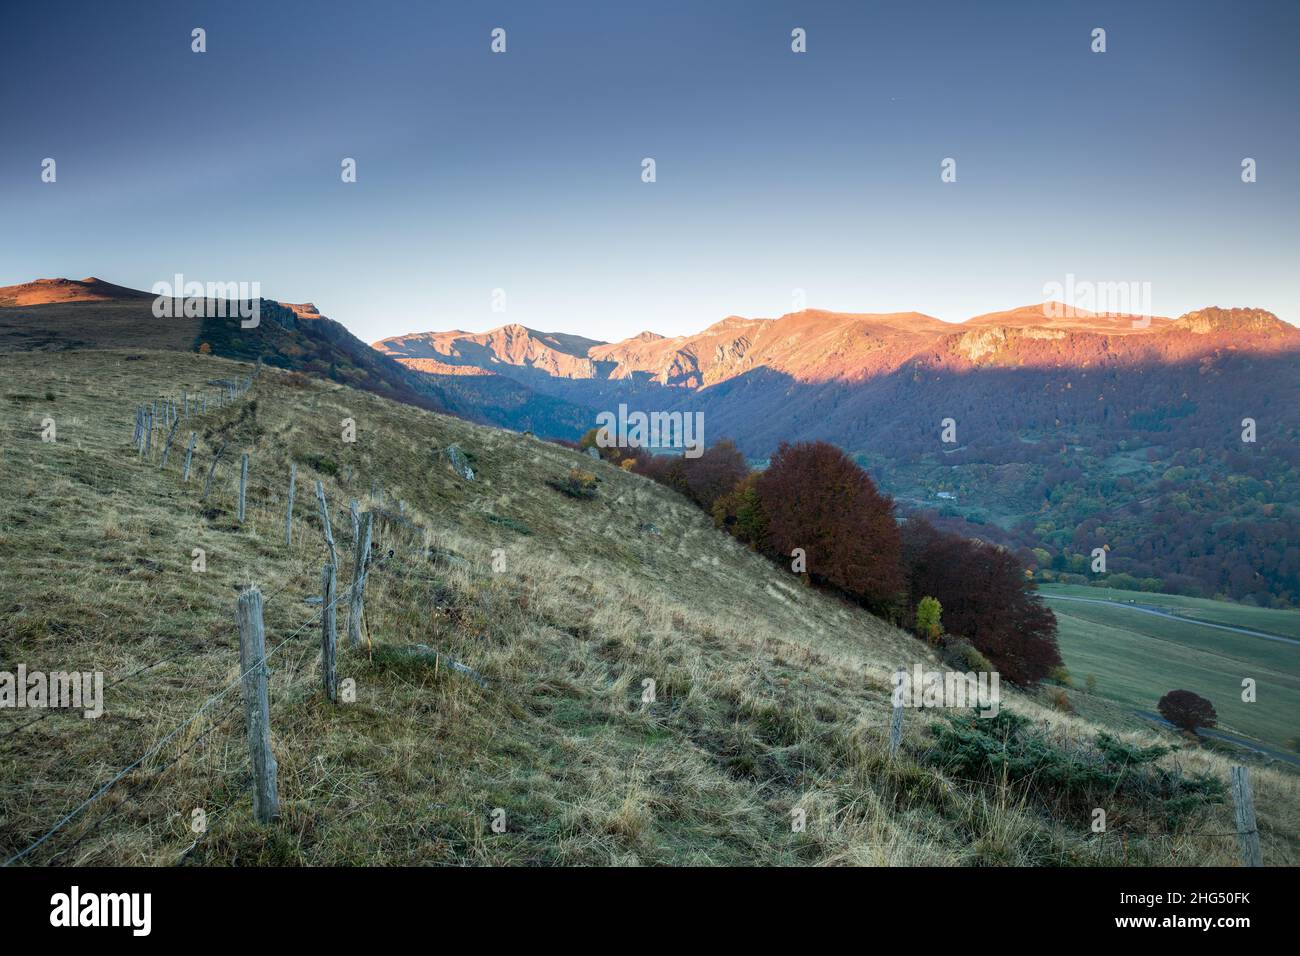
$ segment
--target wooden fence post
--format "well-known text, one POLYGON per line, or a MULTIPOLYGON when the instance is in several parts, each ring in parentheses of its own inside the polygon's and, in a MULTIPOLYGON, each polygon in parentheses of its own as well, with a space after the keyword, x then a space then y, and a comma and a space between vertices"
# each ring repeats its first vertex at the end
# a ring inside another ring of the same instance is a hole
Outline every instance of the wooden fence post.
POLYGON ((1235 818, 1244 864, 1249 867, 1263 867, 1262 853, 1248 773, 1248 768, 1244 766, 1233 766, 1230 771, 1231 787, 1235 810, 1235 818))
POLYGON ((268 670, 265 660, 265 638, 262 613, 264 597, 255 586, 241 593, 237 603, 237 619, 240 632, 240 664, 253 778, 253 801, 255 818, 265 824, 278 816, 278 767, 271 747, 268 684, 268 670))
POLYGON ((293 508, 294 504, 296 477, 296 463, 291 463, 288 491, 288 502, 286 520, 286 546, 291 546, 292 540, 293 508))
POLYGON ((216 452, 205 483, 204 492, 201 500, 206 502, 208 498, 217 466, 226 446, 224 443, 216 452))
POLYGON ((350 597, 349 634, 349 642, 352 647, 360 647, 364 604, 365 577, 367 570, 372 533, 373 513, 368 511, 361 516, 361 526, 356 547, 354 573, 350 597))
POLYGON ((196 432, 192 432, 189 441, 184 462, 182 478, 183 483, 187 483, 189 479, 193 452, 195 447, 197 437, 196 432))
POLYGON ((180 421, 179 418, 173 418, 170 430, 164 445, 163 453, 160 460, 159 469, 164 469, 168 458, 173 439, 180 421))
POLYGON ((337 553, 333 537, 328 505, 321 480, 317 479, 315 483, 315 489, 323 535, 330 554, 330 564, 337 566, 337 553))
POLYGON ((245 519, 247 482, 248 472, 249 457, 248 453, 243 453, 241 461, 241 469, 239 486, 238 509, 238 521, 242 524, 245 519))
POLYGON ((350 513, 352 528, 352 538, 355 546, 359 536, 360 518, 359 505, 357 499, 351 499, 350 504, 350 513))
POLYGON ((147 414, 147 423, 143 453, 145 457, 151 457, 152 437, 154 428, 155 414, 150 410, 147 414))
POLYGON ((324 692, 332 704, 337 702, 337 675, 336 670, 337 648, 336 617, 336 568, 333 562, 328 562, 323 566, 322 581, 322 671, 324 692))
MULTIPOLYGON (((893 708, 889 737, 889 753, 891 758, 895 757, 901 743, 904 713, 904 708, 901 700, 895 700, 893 708)), ((894 674, 897 679, 900 674, 906 673, 901 669, 894 674)))

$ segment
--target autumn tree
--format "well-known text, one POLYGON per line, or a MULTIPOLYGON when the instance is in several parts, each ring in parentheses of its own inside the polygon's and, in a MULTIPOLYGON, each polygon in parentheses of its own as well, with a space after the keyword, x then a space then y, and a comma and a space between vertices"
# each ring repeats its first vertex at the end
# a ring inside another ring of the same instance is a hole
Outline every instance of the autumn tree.
POLYGON ((932 596, 925 596, 917 603, 915 617, 915 633, 931 643, 935 643, 942 633, 941 618, 941 603, 932 596))
POLYGON ((681 457, 681 471, 687 496, 706 511, 711 511, 716 501, 733 490, 750 472, 744 457, 730 440, 723 439, 708 448, 697 458, 681 457))
POLYGON ((1193 692, 1179 689, 1171 691, 1162 697, 1158 703, 1158 710, 1165 719, 1182 730, 1194 733, 1198 727, 1213 728, 1217 721, 1217 714, 1211 702, 1193 692))
POLYGON ((824 442, 782 444, 757 482, 757 491, 768 522, 767 541, 773 551, 786 556, 799 547, 806 553, 808 572, 813 581, 828 583, 858 598, 872 608, 893 615, 904 590, 899 529, 894 517, 892 499, 878 492, 869 475, 838 447, 824 442))
POLYGON ((767 538, 768 521, 758 489, 761 472, 751 472, 737 485, 713 504, 712 513, 715 523, 729 532, 740 541, 756 549, 764 548, 767 538))
POLYGON ((1020 561, 1010 551, 987 543, 940 532, 921 518, 912 518, 903 526, 903 550, 910 602, 929 595, 941 602, 945 630, 968 640, 993 663, 1002 676, 1015 684, 1034 685, 1063 664, 1057 643, 1055 615, 1035 597, 1033 582, 1025 577, 1020 561))

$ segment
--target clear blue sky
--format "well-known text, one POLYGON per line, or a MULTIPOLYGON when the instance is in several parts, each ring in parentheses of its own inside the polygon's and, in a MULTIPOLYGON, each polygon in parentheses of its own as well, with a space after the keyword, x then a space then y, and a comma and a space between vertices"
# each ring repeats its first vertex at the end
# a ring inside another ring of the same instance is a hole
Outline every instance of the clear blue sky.
POLYGON ((268 298, 313 302, 367 341, 407 331, 515 323, 613 340, 649 328, 671 335, 694 331, 729 314, 776 316, 791 309, 791 289, 805 288, 809 306, 850 311, 920 310, 948 320, 1041 300, 1044 284, 1065 279, 1151 282, 1153 311, 1173 315, 1205 305, 1260 306, 1300 321, 1300 10, 1296 2, 941 3, 593 2, 64 2, 6 4, 0 39, 0 286, 39 277, 92 275, 143 289, 178 272, 203 281, 259 281, 268 298), (807 28, 808 53, 790 52, 791 28, 807 28), (1241 158, 1258 160, 1258 183, 1240 182, 1241 158), (489 32, 506 28, 508 53, 491 54, 489 32), (58 183, 40 183, 42 158, 57 159, 58 183), (207 54, 190 52, 192 27, 207 29, 207 54), (357 159, 358 183, 340 182, 342 158, 357 159), (957 159, 957 183, 940 183, 942 158, 957 159), (641 158, 656 159, 658 182, 641 183, 641 158), (1107 53, 1090 52, 1090 31, 1107 29, 1107 53), (507 313, 490 311, 492 289, 506 289, 507 313))

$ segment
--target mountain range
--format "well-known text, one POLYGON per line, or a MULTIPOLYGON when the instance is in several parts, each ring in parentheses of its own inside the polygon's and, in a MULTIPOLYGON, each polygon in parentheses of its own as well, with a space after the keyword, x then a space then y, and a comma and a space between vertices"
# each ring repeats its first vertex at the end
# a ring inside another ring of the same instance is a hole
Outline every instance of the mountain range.
POLYGON ((703 412, 705 443, 728 439, 759 464, 782 442, 826 440, 853 454, 905 513, 920 512, 959 531, 1022 550, 1031 571, 1047 579, 1094 581, 1091 554, 1105 548, 1109 574, 1124 585, 1289 606, 1300 590, 1300 331, 1264 309, 1208 307, 1174 318, 1099 315, 1048 302, 982 315, 955 325, 918 312, 875 314, 806 310, 768 319, 729 316, 694 335, 667 337, 648 331, 615 343, 510 324, 484 333, 453 331, 411 333, 367 345, 313 306, 262 299, 260 326, 244 330, 232 319, 154 318, 151 295, 95 279, 47 279, 0 289, 0 351, 97 347, 174 349, 261 361, 484 423, 573 442, 595 424, 597 414, 625 403, 631 410, 703 412))

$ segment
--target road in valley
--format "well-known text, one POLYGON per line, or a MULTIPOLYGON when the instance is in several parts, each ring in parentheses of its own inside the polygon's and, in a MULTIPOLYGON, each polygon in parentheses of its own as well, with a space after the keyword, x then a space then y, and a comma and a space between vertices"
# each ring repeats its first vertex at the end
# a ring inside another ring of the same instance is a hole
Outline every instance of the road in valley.
POLYGON ((1300 645, 1300 640, 1253 630, 1210 622, 1170 613, 1156 607, 1145 605, 1130 604, 1114 601, 1073 597, 1048 593, 1040 591, 1040 596, 1049 600, 1060 600, 1122 608, 1186 623, 1238 633, 1293 645, 1300 645))

